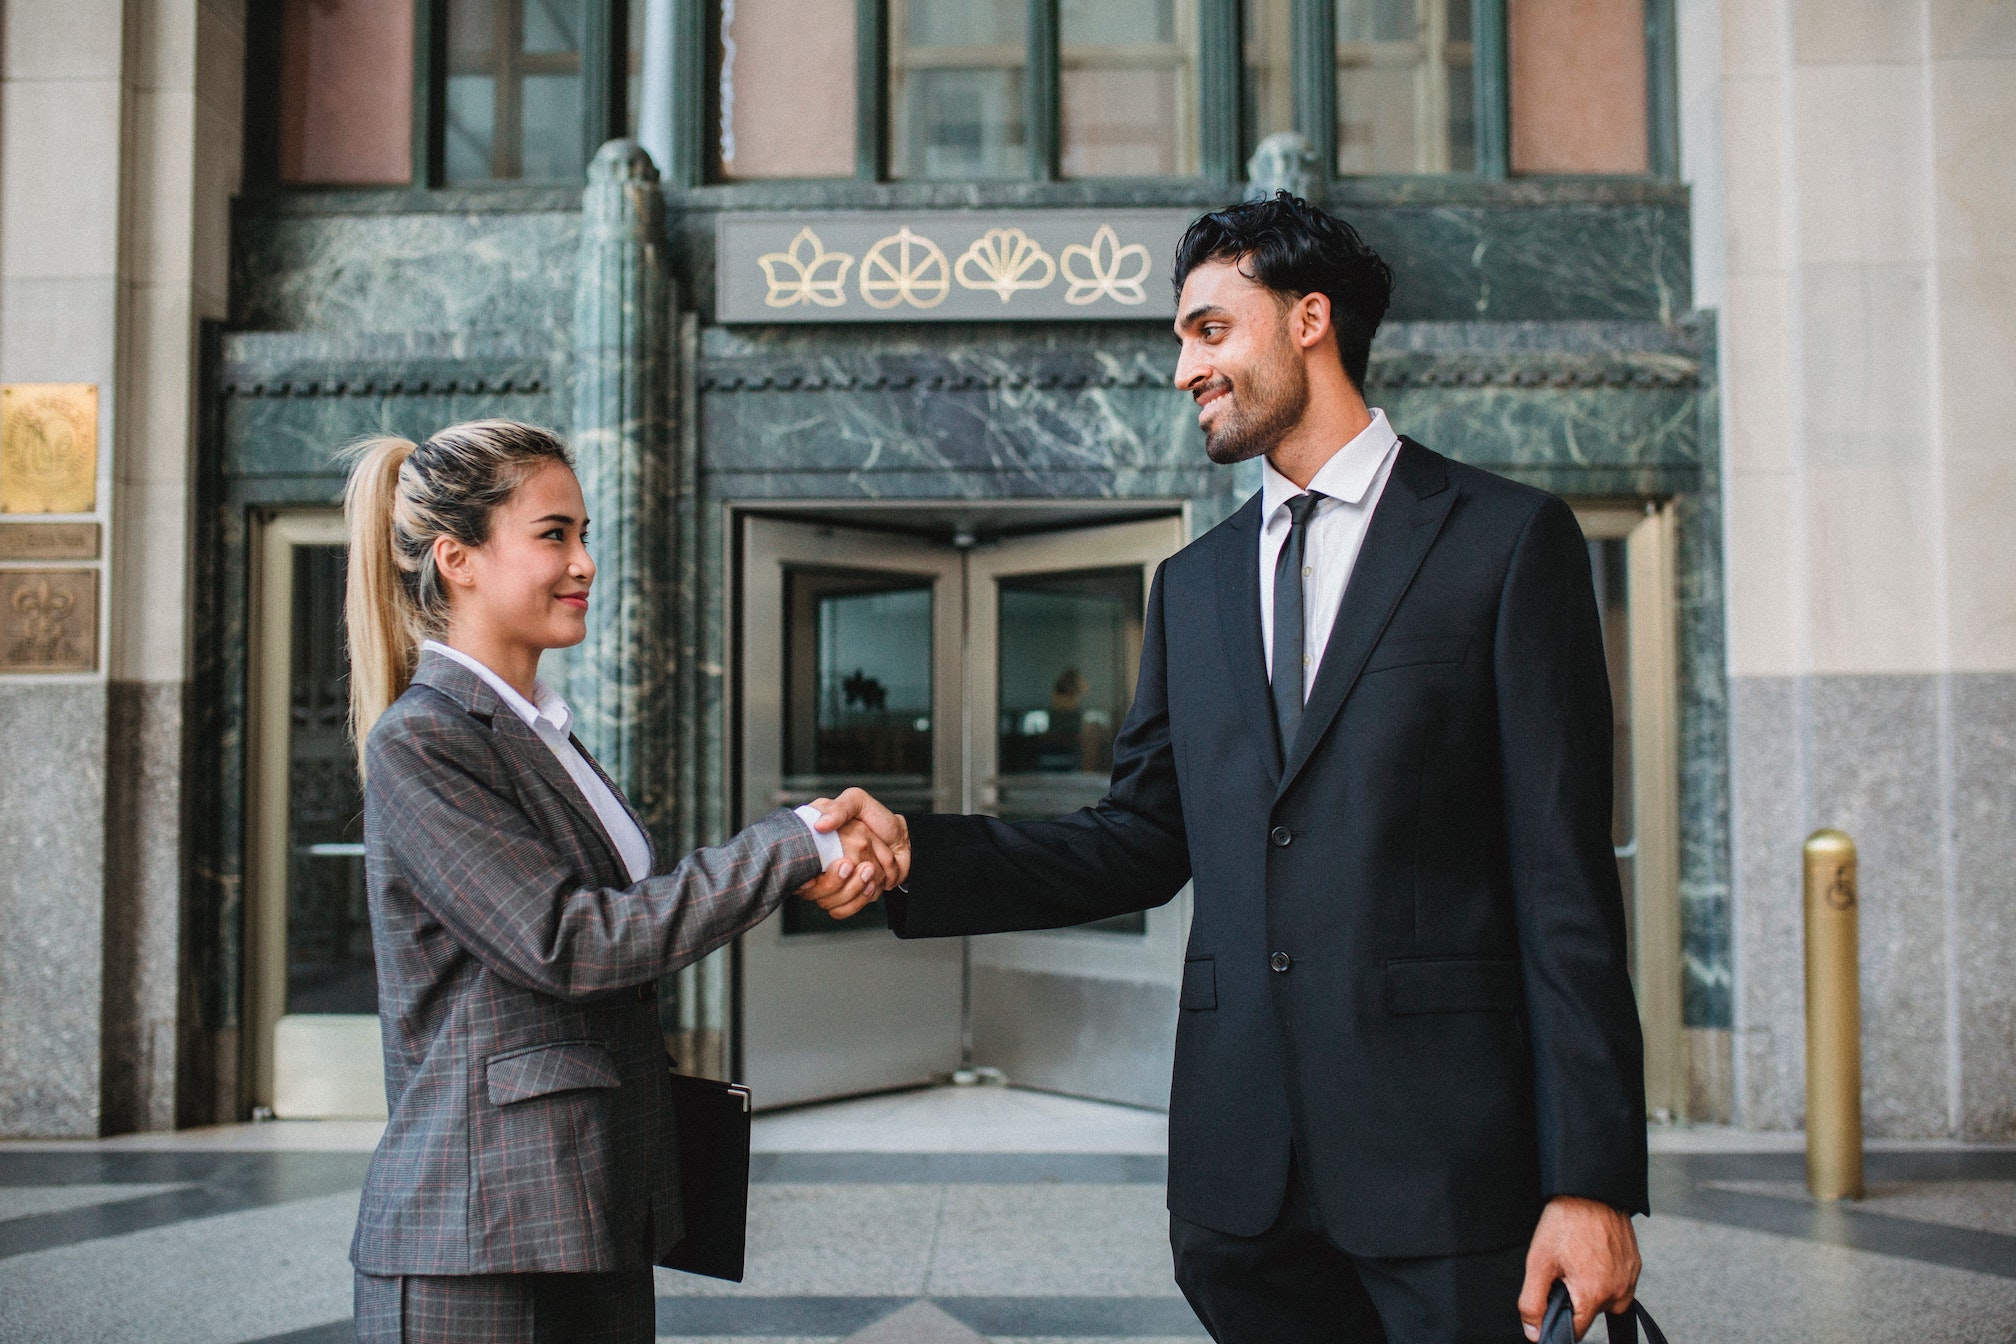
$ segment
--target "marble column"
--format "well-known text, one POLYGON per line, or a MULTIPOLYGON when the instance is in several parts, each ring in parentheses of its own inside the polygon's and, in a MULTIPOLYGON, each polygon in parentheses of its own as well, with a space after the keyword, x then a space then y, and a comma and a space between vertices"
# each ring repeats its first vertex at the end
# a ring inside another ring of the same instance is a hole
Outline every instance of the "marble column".
POLYGON ((574 322, 573 441, 591 524, 590 547, 599 567, 585 641, 567 661, 567 696, 577 714, 577 735, 630 797, 661 849, 670 844, 673 812, 669 770, 672 640, 667 567, 673 544, 667 500, 673 450, 670 363, 670 291, 663 200, 652 158, 633 141, 614 140, 601 147, 589 169, 584 201, 574 322))

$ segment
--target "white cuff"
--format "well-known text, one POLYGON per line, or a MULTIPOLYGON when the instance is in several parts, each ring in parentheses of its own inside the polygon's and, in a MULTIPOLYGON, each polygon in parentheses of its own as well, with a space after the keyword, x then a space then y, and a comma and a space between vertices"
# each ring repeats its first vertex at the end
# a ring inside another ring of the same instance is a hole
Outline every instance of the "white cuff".
POLYGON ((815 824, 823 815, 820 809, 810 804, 806 804, 795 809, 795 814, 811 830, 823 868, 829 868, 844 856, 844 849, 837 832, 824 832, 817 830, 815 824))

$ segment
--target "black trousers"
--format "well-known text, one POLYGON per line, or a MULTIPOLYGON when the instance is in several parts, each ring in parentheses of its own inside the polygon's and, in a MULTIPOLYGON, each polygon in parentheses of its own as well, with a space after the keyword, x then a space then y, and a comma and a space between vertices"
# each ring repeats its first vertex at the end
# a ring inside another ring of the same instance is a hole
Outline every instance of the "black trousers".
POLYGON ((1321 1228, 1298 1172, 1291 1168, 1285 1205, 1273 1226, 1257 1237, 1236 1236, 1170 1217, 1176 1282, 1217 1344, 1525 1344, 1516 1304, 1523 1283, 1526 1245, 1477 1254, 1403 1259, 1354 1256, 1338 1249, 1321 1228))
POLYGON ((650 1344, 656 1336, 653 1273, 648 1269, 621 1272, 380 1277, 359 1272, 355 1275, 355 1328, 360 1344, 650 1344))

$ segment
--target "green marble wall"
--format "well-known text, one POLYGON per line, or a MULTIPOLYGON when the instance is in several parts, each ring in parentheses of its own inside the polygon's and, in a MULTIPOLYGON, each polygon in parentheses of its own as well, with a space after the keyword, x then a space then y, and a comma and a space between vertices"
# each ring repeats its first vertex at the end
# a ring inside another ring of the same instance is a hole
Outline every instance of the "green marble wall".
MULTIPOLYGON (((673 845, 691 845, 725 831, 728 506, 771 499, 1185 499, 1206 528, 1245 497, 1252 475, 1207 464, 1188 401, 1168 386, 1176 345, 1159 325, 722 328, 710 324, 712 220, 722 208, 1217 204, 1205 188, 1156 185, 1116 192, 1079 184, 883 188, 768 184, 672 194, 667 219, 673 293, 687 297, 666 357, 668 431, 656 453, 670 599, 666 684, 644 690, 672 701, 673 810, 660 821, 673 845)), ((1683 779, 1682 872, 1689 1026, 1729 1026, 1726 696, 1712 322, 1692 313, 1685 190, 1651 182, 1404 182, 1338 184, 1328 200, 1392 260, 1400 277, 1393 315, 1375 350, 1370 391, 1402 431, 1454 456, 1568 495, 1672 498, 1679 521, 1683 779)), ((235 222, 231 322, 212 334, 205 411, 201 562, 205 575, 196 772, 223 802, 197 841, 194 949, 210 1024, 234 1025, 238 1003, 247 547, 257 509, 335 503, 342 485, 332 455, 349 438, 388 429, 417 437, 469 415, 508 415, 572 431, 579 417, 576 309, 584 255, 579 192, 309 192, 242 201, 235 222)))

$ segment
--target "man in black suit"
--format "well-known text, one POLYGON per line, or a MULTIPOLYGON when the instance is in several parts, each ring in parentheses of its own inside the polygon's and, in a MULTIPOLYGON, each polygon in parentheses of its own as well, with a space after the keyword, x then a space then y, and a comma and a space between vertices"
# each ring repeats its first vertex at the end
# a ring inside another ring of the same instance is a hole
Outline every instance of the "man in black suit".
POLYGON ((1161 904, 1195 882, 1170 1111, 1169 1205, 1177 1281, 1216 1340, 1229 1344, 1519 1340, 1535 1338, 1550 1286, 1567 1280, 1580 1333, 1600 1310, 1629 1304, 1640 1265, 1629 1215, 1647 1210, 1642 1055, 1611 836, 1612 714, 1586 545, 1571 511, 1555 497, 1454 462, 1394 433, 1362 397, 1371 340, 1391 296, 1391 272, 1349 226, 1286 194, 1199 218, 1177 253, 1179 386, 1193 395, 1213 462, 1265 457, 1263 492, 1160 568, 1149 597, 1136 699, 1117 742, 1110 793, 1096 806, 1048 823, 886 812, 856 789, 829 806, 825 827, 857 815, 908 854, 907 888, 887 896, 899 937, 943 936, 1067 926, 1161 904))

